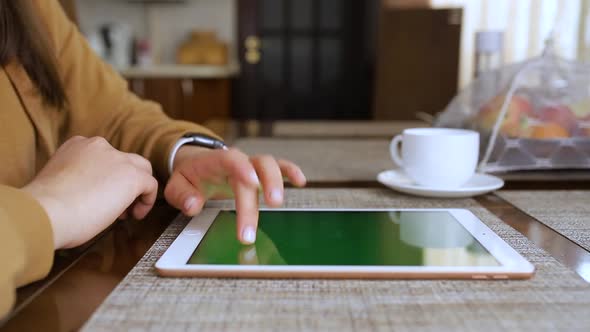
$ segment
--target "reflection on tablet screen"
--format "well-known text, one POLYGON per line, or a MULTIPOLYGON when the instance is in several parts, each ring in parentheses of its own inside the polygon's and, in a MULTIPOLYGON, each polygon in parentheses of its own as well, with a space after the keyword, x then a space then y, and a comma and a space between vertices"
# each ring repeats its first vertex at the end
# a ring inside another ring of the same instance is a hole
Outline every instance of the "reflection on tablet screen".
POLYGON ((500 266, 495 259, 450 213, 442 211, 423 211, 372 212, 355 211, 351 212, 325 211, 264 211, 260 213, 259 226, 256 245, 243 246, 236 238, 236 215, 234 211, 221 211, 216 218, 202 241, 189 260, 188 264, 261 265, 345 265, 410 266, 500 266))

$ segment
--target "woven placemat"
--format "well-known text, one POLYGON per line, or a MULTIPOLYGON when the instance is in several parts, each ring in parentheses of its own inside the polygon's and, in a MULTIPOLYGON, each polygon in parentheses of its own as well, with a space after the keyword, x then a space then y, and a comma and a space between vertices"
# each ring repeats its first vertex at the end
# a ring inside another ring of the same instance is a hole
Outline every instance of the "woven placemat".
POLYGON ((590 250, 590 191, 502 191, 497 193, 501 197, 541 222, 580 245, 587 250, 590 250))
MULTIPOLYGON (((183 228, 187 220, 177 219, 101 306, 85 327, 85 331, 142 330, 286 331, 398 331, 441 331, 568 330, 590 330, 590 286, 577 276, 472 200, 431 200, 405 196, 383 189, 306 189, 287 191, 287 207, 410 208, 468 208, 481 218, 485 223, 537 267, 536 277, 524 281, 380 280, 273 280, 160 278, 155 273, 154 264, 183 228)), ((216 202, 214 206, 228 206, 229 202, 216 202)))
POLYGON ((234 145, 250 155, 265 154, 270 154, 280 158, 288 159, 296 163, 301 167, 309 181, 376 181, 377 173, 395 167, 390 157, 388 139, 366 139, 360 140, 348 139, 323 139, 319 140, 303 139, 250 138, 238 140, 234 145))
POLYGON ((392 138, 407 128, 425 127, 429 126, 428 123, 421 121, 331 121, 278 121, 273 124, 273 136, 277 137, 375 137, 380 136, 392 138))

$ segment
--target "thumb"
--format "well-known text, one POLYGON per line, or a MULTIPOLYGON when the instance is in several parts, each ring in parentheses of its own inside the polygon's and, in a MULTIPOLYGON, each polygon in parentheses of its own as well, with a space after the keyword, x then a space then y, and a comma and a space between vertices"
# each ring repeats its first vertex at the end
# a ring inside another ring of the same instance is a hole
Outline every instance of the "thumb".
POLYGON ((181 211, 186 215, 193 216, 201 212, 206 200, 204 197, 191 182, 186 179, 180 172, 174 172, 169 180, 164 192, 164 195, 168 203, 181 211))

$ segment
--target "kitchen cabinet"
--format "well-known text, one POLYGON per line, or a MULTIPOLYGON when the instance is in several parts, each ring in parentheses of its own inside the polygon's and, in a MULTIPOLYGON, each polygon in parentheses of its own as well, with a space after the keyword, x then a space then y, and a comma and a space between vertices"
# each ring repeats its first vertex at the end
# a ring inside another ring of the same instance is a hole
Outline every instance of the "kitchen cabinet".
MULTIPOLYGON (((180 65, 172 63, 156 63, 142 66, 112 65, 129 83, 129 89, 140 97, 161 104, 163 109, 171 118, 189 121, 197 123, 203 123, 213 120, 230 120, 231 114, 232 86, 233 80, 240 75, 240 66, 237 60, 229 59, 228 64, 218 65, 180 65)), ((76 0, 59 0, 67 14, 74 22, 78 22, 78 13, 76 9, 82 7, 83 4, 76 5, 76 0)), ((96 15, 104 14, 121 7, 106 2, 96 7, 105 6, 100 10, 96 11, 96 15)), ((149 3, 163 2, 178 3, 185 2, 180 0, 160 1, 130 1, 130 2, 149 3)), ((93 21, 102 22, 110 22, 110 18, 101 18, 93 17, 93 21)), ((171 35, 166 37, 176 40, 176 36, 171 35)), ((94 15, 95 11, 85 11, 94 15)), ((112 23, 124 23, 115 21, 112 23)))
POLYGON ((161 104, 164 110, 171 118, 189 121, 197 123, 202 123, 214 119, 229 119, 231 115, 231 82, 230 78, 210 79, 184 78, 164 77, 151 77, 139 78, 135 77, 133 78, 128 78, 130 89, 139 96, 141 97, 161 104))

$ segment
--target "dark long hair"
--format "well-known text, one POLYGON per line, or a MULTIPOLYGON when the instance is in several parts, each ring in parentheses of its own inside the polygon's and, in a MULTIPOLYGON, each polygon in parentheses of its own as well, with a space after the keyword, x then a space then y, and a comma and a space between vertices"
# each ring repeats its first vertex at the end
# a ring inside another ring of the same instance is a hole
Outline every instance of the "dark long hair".
POLYGON ((0 65, 7 65, 13 58, 21 64, 32 81, 35 85, 46 104, 63 109, 67 103, 67 99, 64 87, 57 71, 55 55, 49 41, 43 31, 41 21, 32 4, 32 0, 0 0, 0 65))

